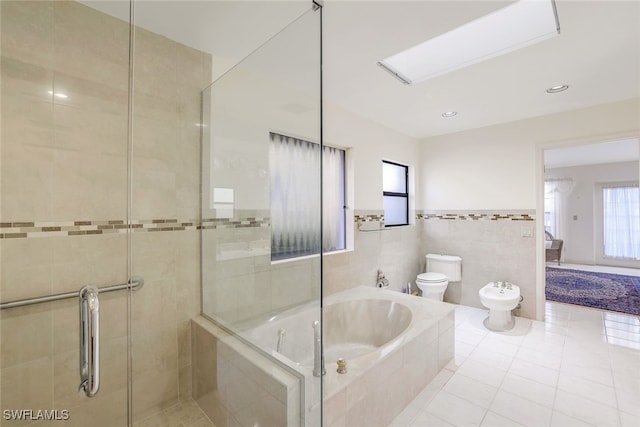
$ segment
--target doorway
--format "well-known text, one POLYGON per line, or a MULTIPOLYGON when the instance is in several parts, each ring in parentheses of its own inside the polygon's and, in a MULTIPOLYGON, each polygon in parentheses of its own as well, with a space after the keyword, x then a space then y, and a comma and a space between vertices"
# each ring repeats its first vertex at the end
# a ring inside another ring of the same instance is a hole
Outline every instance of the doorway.
POLYGON ((569 147, 547 149, 544 153, 544 200, 545 268, 545 297, 550 300, 640 315, 640 281, 635 277, 640 276, 640 247, 636 248, 638 239, 634 234, 640 232, 640 218, 638 198, 638 150, 639 142, 637 137, 569 147))

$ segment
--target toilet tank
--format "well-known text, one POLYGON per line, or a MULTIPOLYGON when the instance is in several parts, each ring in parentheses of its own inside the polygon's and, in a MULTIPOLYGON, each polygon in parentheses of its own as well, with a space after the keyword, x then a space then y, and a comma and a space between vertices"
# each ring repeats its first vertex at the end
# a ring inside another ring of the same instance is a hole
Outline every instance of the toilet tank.
POLYGON ((447 280, 455 282, 461 280, 461 264, 462 260, 460 256, 433 254, 426 254, 426 272, 434 272, 444 274, 449 279, 447 280))

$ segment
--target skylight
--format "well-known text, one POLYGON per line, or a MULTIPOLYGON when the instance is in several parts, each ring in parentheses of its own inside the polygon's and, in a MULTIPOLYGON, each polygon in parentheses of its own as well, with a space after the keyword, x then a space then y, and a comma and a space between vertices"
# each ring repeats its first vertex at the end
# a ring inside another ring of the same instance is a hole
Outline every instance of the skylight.
POLYGON ((559 34, 560 30, 554 0, 521 0, 512 4, 410 48, 377 63, 406 84, 417 83, 529 45, 534 44, 559 34))

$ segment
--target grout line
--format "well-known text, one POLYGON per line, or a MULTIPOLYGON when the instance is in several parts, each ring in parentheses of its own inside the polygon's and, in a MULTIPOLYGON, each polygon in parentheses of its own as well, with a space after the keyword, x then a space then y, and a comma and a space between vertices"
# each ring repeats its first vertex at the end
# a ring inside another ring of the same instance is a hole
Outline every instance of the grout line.
MULTIPOLYGON (((570 418, 578 420, 586 424, 590 422, 558 409, 558 398, 560 379, 560 375, 568 368, 569 358, 569 349, 567 346, 568 340, 575 342, 575 335, 570 332, 571 328, 584 323, 585 312, 592 313, 594 309, 577 306, 569 306, 568 311, 565 305, 557 303, 548 303, 546 311, 552 314, 556 314, 567 315, 566 326, 563 330, 565 332, 560 334, 541 328, 535 330, 541 333, 541 337, 552 335, 555 337, 563 337, 558 342, 553 344, 553 348, 559 348, 560 358, 560 363, 557 369, 552 367, 530 361, 526 361, 533 365, 548 369, 556 373, 555 384, 551 386, 547 383, 539 383, 549 387, 553 387, 553 396, 552 403, 548 405, 531 400, 522 395, 518 394, 521 398, 551 410, 551 422, 554 412, 558 412, 570 418)), ((606 345, 606 353, 602 352, 602 356, 606 355, 609 365, 608 370, 613 382, 613 387, 594 381, 596 383, 613 389, 615 400, 615 407, 611 408, 616 410, 618 422, 622 424, 623 418, 623 412, 620 405, 619 393, 623 390, 619 387, 614 374, 613 354, 616 350, 613 344, 607 342, 603 343, 597 340, 595 333, 593 337, 589 336, 585 338, 584 344, 588 346, 594 344, 596 339, 598 345, 606 345)), ((523 347, 524 340, 517 343, 506 341, 508 343, 517 346, 518 350, 514 355, 510 356, 510 361, 504 375, 497 388, 496 394, 492 398, 484 412, 481 422, 484 422, 494 403, 497 395, 502 391, 507 377, 517 358, 519 353, 523 348, 527 351, 542 351, 535 348, 523 347)), ((464 365, 478 348, 489 340, 494 339, 492 337, 501 334, 488 331, 476 344, 463 343, 473 349, 461 360, 460 367, 464 365)), ((600 324, 602 328, 606 331, 607 312, 602 310, 598 310, 598 321, 594 322, 596 316, 585 315, 594 329, 596 323, 600 324)), ((469 326, 476 327, 473 314, 465 317, 463 321, 456 324, 456 330, 460 330, 461 327, 466 329, 469 326)), ((444 382, 435 393, 432 398, 434 398, 443 391, 454 375, 459 374, 457 366, 455 371, 445 367, 451 373, 451 377, 444 382)), ((575 395, 582 399, 591 400, 594 402, 605 405, 604 403, 594 399, 580 395, 575 395)), ((476 406, 477 404, 455 394, 451 394, 458 398, 476 406)), ((640 354, 640 351, 636 349, 627 349, 635 355, 640 354)), ((421 409, 421 413, 427 412, 428 402, 421 409)), ((456 340, 456 346, 462 344, 462 341, 456 340)), ((535 379, 525 378, 525 380, 537 382, 535 379)), ((530 329, 526 335, 531 334, 534 329, 530 329)), ((511 418, 501 414, 497 414, 507 419, 511 418)), ((483 383, 485 382, 472 378, 473 380, 483 383)), ((576 394, 568 391, 567 393, 574 395, 576 394)), ((430 413, 431 417, 437 415, 430 413)), ((544 326, 545 322, 539 322, 544 326)), ((581 340, 579 334, 577 340, 581 340)), ((466 377, 466 375, 460 374, 460 376, 466 377)), ((443 421, 450 422, 444 418, 443 421)), ((584 380, 589 380, 585 376, 584 380)), ((519 422, 517 419, 512 421, 519 422)))

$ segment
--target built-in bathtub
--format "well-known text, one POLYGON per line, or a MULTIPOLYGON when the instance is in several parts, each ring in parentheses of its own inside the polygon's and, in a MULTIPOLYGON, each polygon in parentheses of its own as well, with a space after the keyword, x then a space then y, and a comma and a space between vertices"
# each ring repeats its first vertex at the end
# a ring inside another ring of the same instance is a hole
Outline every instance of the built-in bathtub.
MULTIPOLYGON (((454 306, 397 292, 369 287, 358 287, 325 298, 323 310, 323 338, 326 375, 322 378, 323 406, 322 423, 324 427, 339 426, 387 426, 453 357, 454 339, 454 306), (347 365, 347 374, 336 373, 336 358, 345 358, 347 365)), ((314 361, 313 322, 320 319, 320 308, 317 302, 286 311, 242 332, 242 336, 260 348, 264 354, 249 346, 234 345, 243 358, 259 358, 256 363, 264 378, 269 377, 280 385, 265 384, 264 390, 279 390, 277 401, 283 404, 280 419, 288 425, 320 426, 319 399, 320 379, 312 374, 314 361)), ((194 319, 194 327, 211 331, 204 318, 194 319)), ((194 359, 194 396, 198 399, 195 387, 199 362, 194 359)), ((203 337, 194 330, 194 347, 203 337)), ((199 354, 194 350, 194 358, 199 354)))

